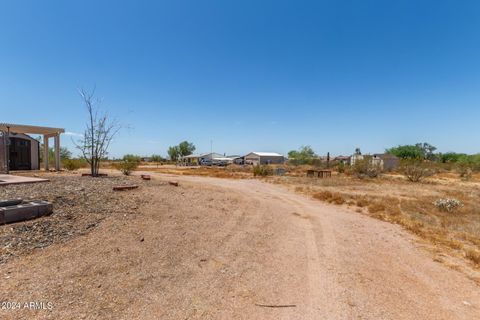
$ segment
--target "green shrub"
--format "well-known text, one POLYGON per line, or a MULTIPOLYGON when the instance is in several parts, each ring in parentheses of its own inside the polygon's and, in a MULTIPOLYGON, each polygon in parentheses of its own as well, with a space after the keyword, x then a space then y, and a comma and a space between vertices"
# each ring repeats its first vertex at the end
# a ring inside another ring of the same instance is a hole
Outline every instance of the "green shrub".
POLYGON ((255 165, 253 169, 253 173, 255 177, 258 176, 264 177, 273 175, 273 170, 270 166, 266 165, 255 165))
POLYGON ((81 159, 66 159, 62 161, 63 168, 64 168, 69 171, 74 171, 87 166, 87 162, 85 160, 81 159))
POLYGON ((129 175, 134 171, 136 170, 140 163, 140 157, 134 155, 128 154, 124 156, 122 161, 115 164, 115 167, 125 175, 129 175))
POLYGON ((115 164, 115 167, 125 175, 129 175, 134 171, 136 170, 139 164, 138 162, 126 161, 122 161, 120 162, 115 164))

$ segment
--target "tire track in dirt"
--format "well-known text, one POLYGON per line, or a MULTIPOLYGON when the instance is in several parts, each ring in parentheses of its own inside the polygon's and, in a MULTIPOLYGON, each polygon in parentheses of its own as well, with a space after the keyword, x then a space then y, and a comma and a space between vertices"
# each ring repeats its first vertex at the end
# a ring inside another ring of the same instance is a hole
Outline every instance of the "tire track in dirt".
POLYGON ((333 266, 337 263, 336 241, 331 226, 327 221, 323 221, 313 214, 311 208, 300 202, 290 198, 288 194, 285 194, 282 200, 290 204, 301 217, 305 226, 305 238, 307 247, 308 263, 309 290, 310 294, 309 312, 312 317, 322 315, 332 319, 338 317, 342 319, 346 317, 347 305, 340 302, 337 279, 333 266), (314 222, 317 222, 315 227, 314 222))
MULTIPOLYGON (((277 190, 273 194, 271 186, 259 184, 252 185, 251 181, 247 181, 246 187, 240 186, 242 182, 235 181, 234 185, 237 192, 257 201, 276 201, 285 204, 291 208, 301 220, 302 227, 303 227, 306 251, 308 275, 308 300, 306 313, 309 317, 314 318, 321 316, 328 316, 329 319, 343 319, 347 318, 347 311, 350 307, 345 303, 341 303, 339 288, 337 281, 334 267, 337 261, 336 254, 336 242, 332 227, 328 221, 313 213, 314 212, 318 213, 318 207, 313 208, 305 204, 305 201, 296 200, 297 195, 277 190)), ((222 186, 233 187, 228 185, 228 182, 211 180, 210 184, 222 183, 222 186)))

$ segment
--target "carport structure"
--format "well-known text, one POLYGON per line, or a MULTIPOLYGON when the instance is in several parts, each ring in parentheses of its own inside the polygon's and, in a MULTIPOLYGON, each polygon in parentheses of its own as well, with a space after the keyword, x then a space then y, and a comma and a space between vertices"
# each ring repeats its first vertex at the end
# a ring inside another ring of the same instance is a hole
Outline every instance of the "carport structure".
POLYGON ((5 171, 8 173, 9 168, 8 161, 9 157, 8 150, 8 140, 13 133, 20 134, 24 134, 43 135, 44 146, 43 151, 44 166, 45 170, 49 170, 49 139, 54 137, 55 163, 55 168, 58 172, 60 169, 60 135, 66 131, 62 128, 57 128, 36 126, 5 123, 0 123, 0 141, 0 146, 2 146, 2 141, 4 147, 0 149, 0 171, 5 171), (2 165, 2 159, 3 161, 3 168, 2 165))

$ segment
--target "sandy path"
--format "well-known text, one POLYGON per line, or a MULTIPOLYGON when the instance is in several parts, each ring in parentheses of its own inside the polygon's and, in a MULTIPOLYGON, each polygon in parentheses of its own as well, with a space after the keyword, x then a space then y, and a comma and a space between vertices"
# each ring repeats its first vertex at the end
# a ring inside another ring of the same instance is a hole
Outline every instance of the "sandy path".
POLYGON ((160 182, 171 178, 165 175, 157 175, 151 186, 138 191, 144 194, 146 202, 139 214, 109 218, 95 231, 61 246, 53 246, 28 256, 16 259, 0 268, 2 300, 27 301, 51 301, 54 305, 53 310, 0 310, 0 319, 199 319, 480 319, 480 291, 477 285, 460 273, 435 262, 415 246, 413 239, 398 227, 294 194, 281 187, 252 180, 234 180, 194 177, 174 177, 182 183, 177 189, 160 182), (263 307, 258 305, 294 305, 294 307, 274 308, 263 307))
MULTIPOLYGON (((181 179, 214 185, 225 188, 230 188, 251 198, 259 198, 274 205, 282 205, 285 213, 292 220, 301 220, 302 230, 307 258, 308 294, 304 311, 314 319, 323 318, 332 319, 480 319, 480 291, 477 285, 462 274, 433 261, 431 257, 418 249, 412 236, 397 226, 370 218, 337 206, 332 206, 294 194, 282 187, 263 183, 253 180, 230 180, 209 178, 183 177, 181 179)), ((286 290, 295 290, 299 288, 287 287, 286 290)))

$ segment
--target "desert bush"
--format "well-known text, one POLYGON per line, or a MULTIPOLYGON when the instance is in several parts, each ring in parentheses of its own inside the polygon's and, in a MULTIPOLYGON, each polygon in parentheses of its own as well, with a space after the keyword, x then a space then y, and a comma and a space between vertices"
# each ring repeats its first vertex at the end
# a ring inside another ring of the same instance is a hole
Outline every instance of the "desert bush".
POLYGON ((467 258, 473 262, 478 265, 480 265, 480 251, 475 250, 471 249, 465 252, 466 258, 467 258))
POLYGON ((335 193, 329 201, 331 203, 333 203, 339 205, 344 204, 346 201, 344 197, 340 194, 339 193, 335 193))
POLYGON ((386 209, 384 205, 380 203, 373 203, 368 206, 368 211, 371 213, 375 213, 383 211, 386 209))
POLYGON ((420 159, 406 159, 402 161, 400 169, 401 171, 408 180, 412 182, 418 182, 425 178, 430 176, 434 174, 435 170, 430 166, 428 162, 420 159))
POLYGON ((123 174, 128 176, 129 175, 138 167, 138 163, 134 162, 125 161, 121 161, 121 162, 116 164, 116 168, 122 172, 123 174))
POLYGON ((140 157, 133 155, 128 154, 124 156, 122 161, 115 164, 115 167, 125 175, 129 175, 134 171, 136 170, 140 163, 140 157))
POLYGON ((333 193, 329 191, 320 191, 322 192, 315 193, 313 196, 315 199, 332 203, 339 205, 344 204, 346 201, 344 197, 339 193, 333 193))
POLYGON ((470 180, 472 178, 473 170, 469 167, 460 167, 457 169, 460 177, 461 178, 464 180, 470 180))
POLYGON ((338 164, 336 168, 337 172, 340 173, 340 174, 345 172, 345 164, 341 162, 341 163, 338 164))
POLYGON ((442 211, 452 212, 459 208, 463 206, 463 205, 460 201, 456 199, 451 199, 443 198, 435 201, 433 203, 436 207, 442 211))
POLYGON ((473 172, 473 169, 475 165, 473 162, 466 157, 465 157, 461 159, 456 163, 456 170, 461 178, 465 180, 470 180, 472 176, 473 172))
POLYGON ((253 169, 253 173, 255 177, 260 176, 262 177, 269 176, 273 175, 273 170, 270 166, 266 165, 255 165, 253 169))
POLYGON ((85 160, 79 159, 64 159, 62 163, 64 168, 69 171, 74 171, 87 166, 87 164, 85 160))
POLYGON ((327 201, 333 197, 333 194, 329 191, 320 191, 322 192, 315 193, 312 197, 318 200, 327 201))
POLYGON ((364 158, 356 161, 352 168, 353 173, 359 178, 361 179, 366 178, 375 178, 379 176, 381 172, 381 167, 371 161, 371 157, 367 156, 364 157, 364 158))
POLYGON ((370 201, 364 197, 363 197, 356 199, 356 205, 361 208, 368 206, 370 203, 370 201))

